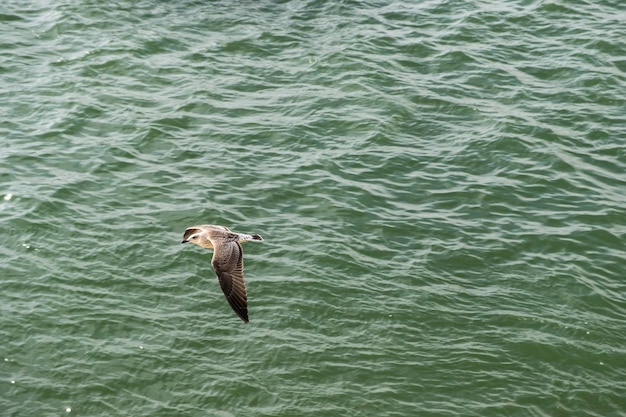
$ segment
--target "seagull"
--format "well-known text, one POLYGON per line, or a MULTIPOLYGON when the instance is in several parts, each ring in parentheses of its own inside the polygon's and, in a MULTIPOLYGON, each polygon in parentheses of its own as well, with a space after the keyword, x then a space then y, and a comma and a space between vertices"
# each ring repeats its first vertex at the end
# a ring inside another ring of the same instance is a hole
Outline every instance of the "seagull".
POLYGON ((259 234, 247 234, 232 232, 226 226, 212 225, 200 225, 189 227, 185 230, 182 243, 192 243, 204 248, 213 249, 212 264, 221 288, 225 295, 228 302, 238 317, 246 323, 249 322, 247 306, 247 293, 243 273, 243 252, 240 243, 254 240, 259 241, 264 240, 259 234))

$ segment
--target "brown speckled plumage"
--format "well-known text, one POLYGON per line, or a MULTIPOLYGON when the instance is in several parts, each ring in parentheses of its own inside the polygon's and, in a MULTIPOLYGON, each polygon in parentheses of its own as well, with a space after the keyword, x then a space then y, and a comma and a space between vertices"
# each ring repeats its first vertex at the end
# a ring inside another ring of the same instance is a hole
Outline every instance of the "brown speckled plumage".
POLYGON ((243 251, 240 243, 252 240, 263 240, 261 236, 254 234, 244 234, 232 232, 226 227, 214 225, 191 226, 185 230, 182 243, 192 243, 205 248, 213 249, 212 265, 225 296, 232 309, 244 322, 248 323, 247 294, 246 287, 243 275, 243 251))

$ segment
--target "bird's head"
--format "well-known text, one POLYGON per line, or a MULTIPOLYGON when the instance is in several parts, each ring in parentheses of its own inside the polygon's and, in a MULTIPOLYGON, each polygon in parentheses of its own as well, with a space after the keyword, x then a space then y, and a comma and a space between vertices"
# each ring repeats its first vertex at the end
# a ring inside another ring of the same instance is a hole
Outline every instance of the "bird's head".
POLYGON ((185 230, 182 242, 180 243, 191 243, 196 244, 200 246, 205 246, 202 244, 205 239, 204 239, 202 230, 196 227, 190 227, 185 230))

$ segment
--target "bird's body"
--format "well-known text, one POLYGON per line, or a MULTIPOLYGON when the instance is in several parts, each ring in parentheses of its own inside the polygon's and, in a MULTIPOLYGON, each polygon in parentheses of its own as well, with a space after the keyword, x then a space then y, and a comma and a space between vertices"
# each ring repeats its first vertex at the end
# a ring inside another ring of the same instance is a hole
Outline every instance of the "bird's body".
POLYGON ((230 231, 227 227, 215 225, 200 225, 190 227, 185 230, 182 243, 193 243, 204 248, 213 249, 212 265, 218 279, 220 286, 233 310, 244 322, 248 322, 247 297, 246 285, 243 276, 243 252, 240 243, 255 240, 260 241, 264 239, 259 235, 238 233, 230 231))

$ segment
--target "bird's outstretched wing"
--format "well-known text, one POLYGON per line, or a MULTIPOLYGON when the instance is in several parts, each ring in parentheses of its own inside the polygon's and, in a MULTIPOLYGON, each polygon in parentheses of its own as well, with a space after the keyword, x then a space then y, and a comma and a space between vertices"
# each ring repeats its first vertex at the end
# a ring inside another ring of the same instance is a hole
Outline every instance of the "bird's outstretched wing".
POLYGON ((217 239, 213 241, 214 251, 212 261, 212 265, 216 273, 221 288, 224 293, 229 304, 234 311, 244 322, 248 323, 247 294, 246 287, 243 275, 243 253, 241 245, 235 240, 227 240, 217 239))

